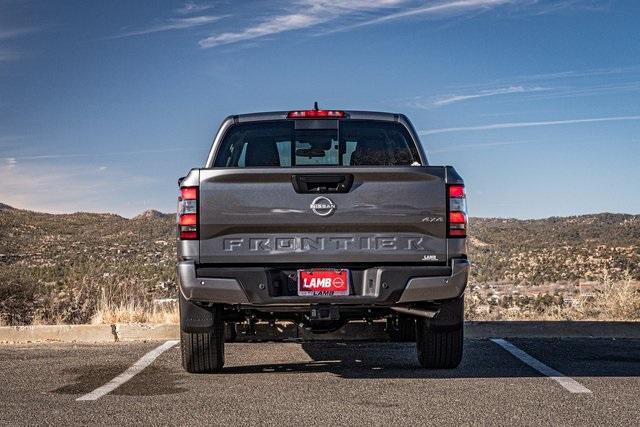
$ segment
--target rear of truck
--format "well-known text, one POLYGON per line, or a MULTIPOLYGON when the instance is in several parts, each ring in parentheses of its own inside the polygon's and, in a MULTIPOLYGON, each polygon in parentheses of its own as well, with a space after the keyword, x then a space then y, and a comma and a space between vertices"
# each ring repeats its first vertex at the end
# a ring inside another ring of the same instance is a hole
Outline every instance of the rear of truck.
POLYGON ((291 320, 317 333, 335 330, 351 320, 386 318, 389 330, 404 339, 415 336, 420 363, 427 368, 448 368, 458 366, 462 355, 463 295, 470 267, 466 254, 467 215, 463 180, 451 166, 430 166, 413 127, 404 115, 384 113, 313 110, 254 114, 228 117, 220 126, 204 168, 193 169, 180 182, 178 218, 178 257, 183 365, 190 372, 218 372, 224 364, 225 322, 291 320))

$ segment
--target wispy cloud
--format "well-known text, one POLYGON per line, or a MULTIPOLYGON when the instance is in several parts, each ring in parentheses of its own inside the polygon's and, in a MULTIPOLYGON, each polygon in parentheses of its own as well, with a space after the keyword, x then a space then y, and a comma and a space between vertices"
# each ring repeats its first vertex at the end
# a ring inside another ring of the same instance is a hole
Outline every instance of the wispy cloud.
POLYGON ((113 156, 140 154, 150 154, 161 153, 180 152, 189 151, 188 149, 180 148, 173 148, 169 149, 138 150, 106 152, 100 153, 78 153, 56 154, 49 154, 29 156, 0 157, 0 160, 7 161, 11 159, 16 160, 38 160, 61 159, 83 158, 113 156))
POLYGON ((430 109, 480 98, 508 95, 520 95, 529 100, 565 98, 605 95, 617 93, 629 94, 640 90, 640 79, 629 80, 629 75, 640 74, 640 66, 634 66, 579 70, 570 70, 557 72, 516 76, 510 79, 502 79, 459 86, 455 88, 450 88, 448 94, 419 95, 407 98, 386 101, 400 104, 405 107, 421 109, 430 109), (614 80, 610 76, 626 76, 614 80))
POLYGON ((553 13, 571 8, 571 9, 575 8, 594 11, 607 10, 610 5, 608 1, 594 0, 557 0, 552 2, 541 3, 538 10, 534 13, 537 15, 543 15, 553 13))
POLYGON ((213 34, 199 41, 201 48, 209 48, 253 40, 289 31, 300 30, 319 26, 323 24, 331 24, 329 28, 324 28, 314 35, 322 35, 411 18, 434 18, 458 16, 491 10, 503 6, 510 6, 512 11, 532 14, 549 13, 590 3, 594 0, 561 0, 555 3, 553 7, 546 7, 547 3, 539 0, 436 0, 432 1, 398 0, 296 0, 287 4, 285 10, 270 15, 241 29, 213 34))
POLYGON ((160 180, 156 177, 144 176, 125 169, 111 171, 107 169, 96 172, 96 166, 53 163, 38 165, 38 173, 34 173, 33 164, 26 162, 0 161, 0 180, 3 184, 0 188, 0 202, 17 208, 56 213, 67 213, 79 211, 98 212, 110 211, 132 216, 159 203, 152 204, 143 196, 139 199, 128 199, 122 195, 121 188, 127 187, 138 194, 148 194, 150 188, 158 187, 160 180))
POLYGON ((519 0, 455 0, 453 1, 444 1, 393 13, 334 29, 323 32, 325 34, 339 32, 367 26, 379 24, 397 20, 415 17, 453 15, 486 9, 486 10, 507 4, 517 3, 519 0))
POLYGON ((497 141, 480 143, 470 144, 464 144, 432 149, 429 150, 429 153, 435 153, 450 152, 466 150, 471 149, 480 149, 498 147, 503 146, 507 146, 527 144, 539 141, 527 140, 514 140, 512 141, 497 141))
POLYGON ((632 81, 630 82, 616 84, 590 85, 579 87, 573 87, 557 88, 549 92, 535 95, 533 95, 531 99, 544 99, 567 98, 603 95, 616 93, 620 93, 631 94, 629 93, 640 91, 640 81, 632 81))
POLYGON ((432 103, 433 106, 442 106, 473 99, 497 96, 499 95, 518 94, 536 92, 551 90, 550 88, 535 86, 537 87, 513 86, 483 90, 478 92, 458 95, 449 95, 437 97, 432 103))
MULTIPOLYGON (((538 82, 567 79, 580 79, 584 78, 608 76, 614 75, 633 74, 640 73, 640 65, 629 65, 631 66, 617 67, 610 67, 593 69, 577 70, 567 70, 555 72, 521 75, 509 78, 508 81, 514 84, 524 84, 534 82, 538 82)), ((505 79, 500 79, 493 82, 494 85, 505 84, 505 79)))
POLYGON ((25 28, 0 29, 0 40, 5 40, 17 38, 37 31, 40 29, 33 27, 23 27, 25 28))
POLYGON ((368 12, 393 7, 406 2, 405 0, 297 0, 286 13, 273 15, 256 24, 238 31, 216 34, 199 41, 199 45, 203 48, 211 48, 217 46, 251 40, 288 31, 296 30, 313 27, 357 12, 368 12))
POLYGON ((546 121, 526 122, 519 122, 501 123, 476 126, 468 126, 444 128, 437 129, 423 130, 418 133, 421 135, 427 135, 452 132, 475 131, 530 127, 547 126, 601 122, 622 121, 631 121, 640 120, 640 115, 634 115, 632 116, 625 116, 607 117, 565 120, 546 121))
POLYGON ((5 166, 8 168, 14 168, 17 163, 17 161, 15 158, 11 157, 4 159, 5 166))
POLYGON ((0 62, 7 62, 19 60, 20 56, 18 53, 10 51, 0 51, 0 62))
POLYGON ((187 2, 180 8, 176 9, 176 13, 183 15, 193 14, 196 13, 200 13, 213 8, 215 6, 210 3, 203 3, 187 2))
MULTIPOLYGON (((23 27, 21 28, 10 28, 0 29, 0 40, 4 43, 6 47, 11 40, 22 37, 41 30, 41 28, 31 27, 23 27)), ((22 55, 9 47, 9 49, 0 50, 0 63, 4 63, 16 61, 20 59, 24 55, 22 55)))
POLYGON ((203 16, 197 16, 185 18, 172 18, 161 24, 142 29, 124 32, 107 38, 109 39, 116 39, 162 32, 170 31, 183 30, 210 24, 223 18, 226 16, 201 15, 203 16))
POLYGON ((560 0, 553 8, 545 7, 546 3, 539 0, 440 0, 419 2, 408 0, 296 0, 289 5, 284 12, 276 13, 241 29, 214 34, 199 41, 201 48, 209 48, 257 39, 289 31, 305 29, 331 23, 332 28, 324 28, 315 35, 322 35, 411 18, 435 18, 457 16, 491 10, 503 6, 513 6, 513 11, 524 11, 532 14, 547 13, 580 5, 593 0, 560 0))

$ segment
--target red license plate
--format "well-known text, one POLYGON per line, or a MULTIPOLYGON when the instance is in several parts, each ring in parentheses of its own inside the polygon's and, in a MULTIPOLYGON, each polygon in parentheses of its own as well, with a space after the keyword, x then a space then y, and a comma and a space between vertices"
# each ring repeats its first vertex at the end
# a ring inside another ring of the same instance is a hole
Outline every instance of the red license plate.
POLYGON ((338 270, 315 270, 298 270, 298 295, 303 296, 324 296, 349 295, 349 271, 344 269, 338 270))

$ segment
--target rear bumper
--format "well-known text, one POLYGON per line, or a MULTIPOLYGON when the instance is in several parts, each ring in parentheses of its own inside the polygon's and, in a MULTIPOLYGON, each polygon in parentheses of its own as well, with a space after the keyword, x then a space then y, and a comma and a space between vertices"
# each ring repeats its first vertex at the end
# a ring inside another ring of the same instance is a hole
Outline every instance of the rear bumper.
POLYGON ((428 266, 386 266, 367 268, 352 269, 351 296, 319 297, 305 297, 296 295, 294 280, 291 276, 295 270, 290 268, 253 267, 197 268, 193 262, 179 262, 177 268, 179 285, 182 294, 187 300, 199 302, 218 303, 250 307, 280 307, 284 309, 298 307, 307 307, 313 304, 330 304, 350 306, 389 306, 451 299, 460 296, 466 287, 470 264, 467 259, 453 259, 450 267, 428 266))

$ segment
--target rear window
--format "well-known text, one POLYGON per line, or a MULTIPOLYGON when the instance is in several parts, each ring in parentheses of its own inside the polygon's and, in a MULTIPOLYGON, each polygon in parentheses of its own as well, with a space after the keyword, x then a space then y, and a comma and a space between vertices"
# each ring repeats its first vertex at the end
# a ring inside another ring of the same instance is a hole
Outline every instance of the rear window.
POLYGON ((234 125, 227 132, 216 154, 214 166, 235 168, 250 167, 338 166, 390 166, 409 165, 420 162, 417 149, 406 128, 401 123, 365 120, 288 120, 247 123, 234 125))

